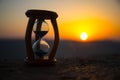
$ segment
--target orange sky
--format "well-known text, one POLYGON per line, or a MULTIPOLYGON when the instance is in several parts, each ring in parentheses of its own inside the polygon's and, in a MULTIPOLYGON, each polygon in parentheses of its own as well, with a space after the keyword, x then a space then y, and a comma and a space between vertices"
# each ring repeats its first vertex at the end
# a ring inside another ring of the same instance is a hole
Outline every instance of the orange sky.
MULTIPOLYGON (((12 38, 10 39, 17 38, 22 38, 23 40, 25 33, 25 31, 28 19, 25 15, 25 12, 29 9, 42 9, 55 11, 57 12, 59 16, 57 19, 58 24, 59 28, 60 35, 60 39, 64 39, 71 40, 80 41, 80 37, 79 37, 82 32, 86 32, 88 35, 88 41, 101 40, 111 39, 114 40, 119 40, 120 42, 120 32, 119 34, 120 28, 120 22, 119 24, 120 18, 120 3, 116 2, 119 0, 50 0, 37 0, 35 1, 31 0, 27 1, 23 0, 1 0, 0 5, 1 14, 0 15, 0 38, 12 38)), ((51 27, 48 36, 47 34, 47 38, 52 38, 53 31, 51 27)), ((50 28, 51 26, 51 25, 49 21, 48 21, 50 28)))
POLYGON ((68 39, 68 38, 72 40, 76 40, 79 41, 80 39, 79 37, 82 32, 86 32, 88 35, 88 41, 95 40, 102 40, 112 38, 116 36, 118 34, 119 30, 116 26, 116 25, 104 20, 96 19, 87 19, 83 20, 79 20, 68 22, 61 24, 59 25, 65 27, 63 31, 62 29, 60 32, 61 36, 62 36, 66 39, 68 39))

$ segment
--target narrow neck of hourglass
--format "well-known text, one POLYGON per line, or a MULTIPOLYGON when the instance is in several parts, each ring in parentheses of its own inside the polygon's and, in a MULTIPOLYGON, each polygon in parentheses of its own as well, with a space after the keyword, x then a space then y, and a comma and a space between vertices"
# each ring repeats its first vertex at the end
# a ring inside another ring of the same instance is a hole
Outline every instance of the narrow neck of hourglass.
POLYGON ((33 32, 41 38, 46 35, 48 31, 35 31, 33 32))

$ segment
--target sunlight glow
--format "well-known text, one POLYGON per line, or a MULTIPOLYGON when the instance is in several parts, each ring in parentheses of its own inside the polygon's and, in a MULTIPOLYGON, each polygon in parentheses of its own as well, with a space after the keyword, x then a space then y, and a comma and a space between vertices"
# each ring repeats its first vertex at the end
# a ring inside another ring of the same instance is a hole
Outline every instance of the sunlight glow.
POLYGON ((105 40, 109 38, 109 39, 113 37, 115 37, 115 36, 117 33, 117 28, 115 28, 116 26, 111 22, 110 21, 98 18, 85 18, 87 19, 75 20, 68 22, 63 22, 65 23, 58 25, 62 27, 59 27, 60 31, 60 37, 61 35, 63 39, 72 40, 78 41, 82 40, 83 41, 80 37, 80 35, 82 32, 86 32, 88 34, 86 35, 90 37, 86 39, 88 40, 84 40, 87 41, 92 41, 101 40, 105 40))
POLYGON ((83 40, 87 40, 88 36, 86 32, 82 32, 80 35, 80 39, 83 40))

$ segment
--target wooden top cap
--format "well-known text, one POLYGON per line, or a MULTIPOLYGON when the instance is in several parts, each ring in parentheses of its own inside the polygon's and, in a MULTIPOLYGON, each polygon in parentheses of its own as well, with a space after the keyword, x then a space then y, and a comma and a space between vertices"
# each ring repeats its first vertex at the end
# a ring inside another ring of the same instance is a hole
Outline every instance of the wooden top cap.
POLYGON ((46 19, 51 19, 59 17, 58 16, 56 12, 44 10, 29 10, 26 12, 26 16, 29 17, 39 18, 46 19))

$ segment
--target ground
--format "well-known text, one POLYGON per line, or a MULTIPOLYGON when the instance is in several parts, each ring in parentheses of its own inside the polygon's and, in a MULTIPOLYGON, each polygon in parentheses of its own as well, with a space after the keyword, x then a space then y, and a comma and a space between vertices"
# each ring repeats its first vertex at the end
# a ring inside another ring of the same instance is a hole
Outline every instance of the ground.
POLYGON ((24 61, 18 60, 15 61, 3 60, 0 61, 0 80, 120 80, 120 56, 104 56, 106 57, 101 57, 97 58, 93 57, 93 58, 61 58, 57 59, 57 63, 53 66, 34 66, 29 66, 24 63, 24 61))

